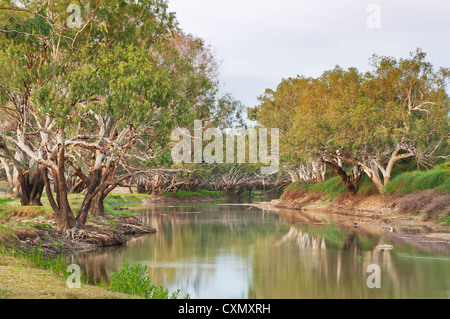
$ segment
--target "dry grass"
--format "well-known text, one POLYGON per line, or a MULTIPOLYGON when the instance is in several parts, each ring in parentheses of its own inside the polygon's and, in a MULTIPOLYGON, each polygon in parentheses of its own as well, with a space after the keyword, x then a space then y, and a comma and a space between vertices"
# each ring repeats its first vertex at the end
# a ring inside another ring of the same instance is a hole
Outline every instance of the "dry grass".
POLYGON ((305 198, 303 203, 306 204, 314 203, 319 201, 323 200, 324 196, 320 194, 316 193, 311 193, 313 194, 307 194, 309 195, 305 198))
POLYGON ((417 192, 405 195, 398 201, 397 208, 401 213, 412 214, 423 214, 425 219, 431 219, 444 218, 450 215, 450 194, 437 194, 428 190, 423 192, 417 192))
POLYGON ((293 189, 286 189, 283 193, 281 197, 282 200, 286 200, 293 201, 298 200, 304 197, 307 193, 307 192, 303 190, 293 189))
POLYGON ((42 212, 41 210, 26 208, 21 208, 18 210, 16 210, 9 213, 8 216, 14 217, 27 218, 32 218, 40 216, 42 216, 42 212))

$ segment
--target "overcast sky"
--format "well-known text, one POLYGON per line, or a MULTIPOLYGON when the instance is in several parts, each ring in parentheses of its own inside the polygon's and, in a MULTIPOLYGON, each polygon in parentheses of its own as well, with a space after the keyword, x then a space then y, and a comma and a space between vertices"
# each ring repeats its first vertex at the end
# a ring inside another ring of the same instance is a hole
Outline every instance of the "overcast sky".
POLYGON ((337 65, 344 68, 355 67, 362 71, 370 70, 369 59, 373 54, 397 57, 408 57, 410 52, 419 47, 427 53, 428 59, 436 67, 450 67, 450 0, 440 0, 417 1, 411 0, 371 1, 357 0, 169 0, 169 8, 176 13, 180 26, 184 31, 202 38, 214 49, 216 58, 222 62, 221 79, 224 84, 223 91, 231 93, 248 107, 257 105, 257 96, 263 94, 266 88, 275 89, 283 78, 294 77, 298 74, 316 77, 337 65), (379 28, 369 28, 378 24, 379 28), (377 17, 376 7, 380 10, 377 17))

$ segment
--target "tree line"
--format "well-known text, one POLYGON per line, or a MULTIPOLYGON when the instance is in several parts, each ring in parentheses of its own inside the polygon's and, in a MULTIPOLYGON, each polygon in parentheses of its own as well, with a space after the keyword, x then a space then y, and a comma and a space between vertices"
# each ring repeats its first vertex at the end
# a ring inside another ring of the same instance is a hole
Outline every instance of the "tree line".
POLYGON ((407 58, 397 58, 373 55, 370 61, 372 71, 363 73, 354 68, 345 70, 338 66, 316 78, 303 76, 283 79, 275 90, 268 89, 259 98, 259 105, 248 109, 248 116, 263 126, 280 128, 282 162, 293 181, 322 182, 327 168, 341 178, 348 192, 352 195, 357 193, 360 179, 364 173, 372 180, 379 193, 383 193, 383 187, 390 182, 393 168, 400 160, 411 159, 416 160, 418 168, 422 167, 429 168, 442 158, 447 158, 449 153, 449 97, 446 91, 450 74, 450 68, 440 68, 436 70, 426 58, 426 53, 418 49, 407 58))

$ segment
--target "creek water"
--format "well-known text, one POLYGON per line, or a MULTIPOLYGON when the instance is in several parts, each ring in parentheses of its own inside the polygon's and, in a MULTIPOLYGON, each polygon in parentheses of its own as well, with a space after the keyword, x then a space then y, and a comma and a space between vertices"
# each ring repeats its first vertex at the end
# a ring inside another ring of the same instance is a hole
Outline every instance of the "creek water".
POLYGON ((377 223, 369 219, 317 212, 307 212, 291 210, 264 210, 234 201, 198 201, 160 204, 146 204, 135 208, 141 213, 145 222, 157 229, 157 233, 133 239, 123 246, 106 248, 75 254, 76 262, 92 277, 109 279, 112 273, 119 271, 125 260, 132 266, 138 264, 147 265, 154 284, 167 286, 170 292, 180 288, 182 295, 189 293, 191 298, 238 299, 363 298, 450 298, 450 241, 427 235, 428 230, 413 226, 405 227, 377 223), (374 270, 371 265, 376 265, 380 268, 374 270))

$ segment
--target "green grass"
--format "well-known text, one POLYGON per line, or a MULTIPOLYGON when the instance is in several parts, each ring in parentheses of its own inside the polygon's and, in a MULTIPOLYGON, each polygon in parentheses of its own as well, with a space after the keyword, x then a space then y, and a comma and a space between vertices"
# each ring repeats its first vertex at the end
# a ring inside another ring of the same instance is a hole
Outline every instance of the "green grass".
POLYGON ((125 193, 121 194, 109 194, 105 199, 105 203, 110 205, 128 203, 139 203, 143 201, 141 200, 153 198, 152 197, 152 195, 144 194, 138 194, 132 193, 134 194, 128 193, 125 193))
MULTIPOLYGON (((252 190, 251 193, 252 196, 256 197, 260 197, 264 196, 264 191, 262 190, 252 190)), ((284 189, 280 189, 278 190, 268 190, 267 189, 266 194, 282 194, 283 190, 284 189)))
POLYGON ((438 224, 442 224, 444 226, 450 226, 450 215, 446 217, 439 221, 438 224))
MULTIPOLYGON (((36 231, 36 227, 42 227, 40 222, 36 224, 33 220, 38 217, 43 217, 46 219, 53 219, 53 211, 46 196, 41 199, 43 206, 21 206, 19 199, 12 199, 4 198, 0 199, 0 243, 10 245, 18 242, 17 234, 25 232, 29 233, 36 231), (18 218, 24 219, 18 223, 18 218)), ((125 206, 133 206, 133 203, 141 203, 142 199, 151 197, 150 195, 144 194, 110 194, 105 200, 104 207, 108 215, 115 216, 139 214, 140 213, 132 210, 128 211, 120 210, 116 209, 115 205, 125 206)), ((68 199, 74 214, 78 212, 84 198, 84 194, 69 194, 68 199)), ((93 218, 90 213, 87 219, 92 222, 93 218)))
POLYGON ((322 183, 311 184, 308 188, 308 192, 315 192, 323 194, 331 195, 335 195, 346 192, 345 186, 343 184, 341 180, 338 176, 336 176, 329 179, 322 183))
MULTIPOLYGON (((399 192, 404 194, 419 191, 432 189, 450 194, 450 164, 447 162, 433 169, 425 171, 405 171, 409 166, 404 165, 393 170, 393 179, 383 188, 387 194, 391 194, 395 192, 399 192)), ((342 181, 338 176, 328 178, 325 182, 317 183, 296 182, 289 185, 285 190, 302 190, 308 193, 319 193, 324 195, 328 195, 332 198, 336 195, 347 192, 342 181)), ((365 173, 360 180, 358 194, 363 195, 377 194, 378 192, 374 184, 365 173)))
POLYGON ((114 207, 118 206, 122 206, 126 205, 128 207, 139 207, 143 200, 152 198, 152 195, 144 194, 138 194, 125 193, 121 194, 109 194, 105 199, 104 204, 104 208, 107 214, 112 215, 110 216, 131 215, 138 214, 138 212, 134 211, 119 210, 114 207))
POLYGON ((20 260, 25 261, 32 266, 36 268, 52 271, 55 274, 65 279, 68 277, 67 271, 68 262, 64 260, 63 256, 59 255, 54 258, 44 256, 43 252, 40 246, 37 249, 33 248, 29 250, 20 250, 16 251, 14 245, 11 252, 2 246, 0 249, 0 253, 9 255, 20 260))
MULTIPOLYGON (((19 199, 8 199, 10 198, 0 199, 0 219, 2 219, 12 212, 20 210, 25 210, 29 212, 34 211, 33 216, 46 216, 50 217, 53 213, 48 200, 44 193, 41 199, 43 206, 27 206, 25 207, 21 206, 19 199)), ((121 204, 127 204, 127 206, 132 205, 132 203, 141 203, 143 199, 151 198, 151 195, 143 194, 109 194, 104 201, 106 211, 112 215, 121 215, 130 214, 129 212, 116 210, 114 209, 114 205, 121 204)), ((85 194, 69 194, 68 199, 72 210, 76 213, 79 209, 84 199, 85 194)))
POLYGON ((438 167, 427 171, 418 171, 401 173, 391 180, 391 182, 384 187, 385 193, 391 194, 395 192, 399 192, 404 194, 419 191, 433 189, 447 193, 450 193, 450 179, 447 174, 447 170, 438 167))
MULTIPOLYGON (((102 277, 98 282, 94 277, 94 286, 99 286, 113 292, 121 293, 141 297, 148 299, 177 299, 181 293, 179 289, 171 293, 163 286, 159 286, 153 285, 148 273, 148 266, 137 265, 132 267, 124 260, 124 267, 119 271, 112 274, 109 283, 106 283, 102 277)), ((44 255, 41 248, 26 250, 17 250, 13 247, 9 250, 0 245, 0 257, 5 256, 11 257, 18 261, 23 265, 34 268, 46 270, 51 272, 59 278, 66 281, 71 274, 67 271, 69 264, 68 260, 61 255, 52 258, 44 255)), ((80 283, 83 285, 89 285, 90 279, 83 271, 81 272, 80 283)), ((0 297, 11 292, 0 290, 0 297)), ((183 298, 189 298, 188 294, 183 298)), ((71 263, 76 263, 76 261, 71 261, 71 263)))
POLYGON ((318 183, 309 183, 301 181, 290 184, 285 190, 293 190, 304 191, 308 193, 317 193, 334 196, 346 192, 346 189, 341 180, 339 176, 335 176, 328 179, 324 182, 318 183))
POLYGON ((7 205, 11 205, 9 204, 15 203, 17 202, 20 206, 20 202, 17 201, 19 200, 8 198, 1 198, 0 201, 0 206, 7 205))
POLYGON ((174 193, 168 192, 164 193, 163 196, 168 197, 177 197, 181 198, 198 197, 219 198, 220 198, 224 197, 224 193, 221 191, 213 191, 202 189, 198 190, 200 191, 194 192, 187 191, 181 190, 179 190, 176 195, 174 193))

